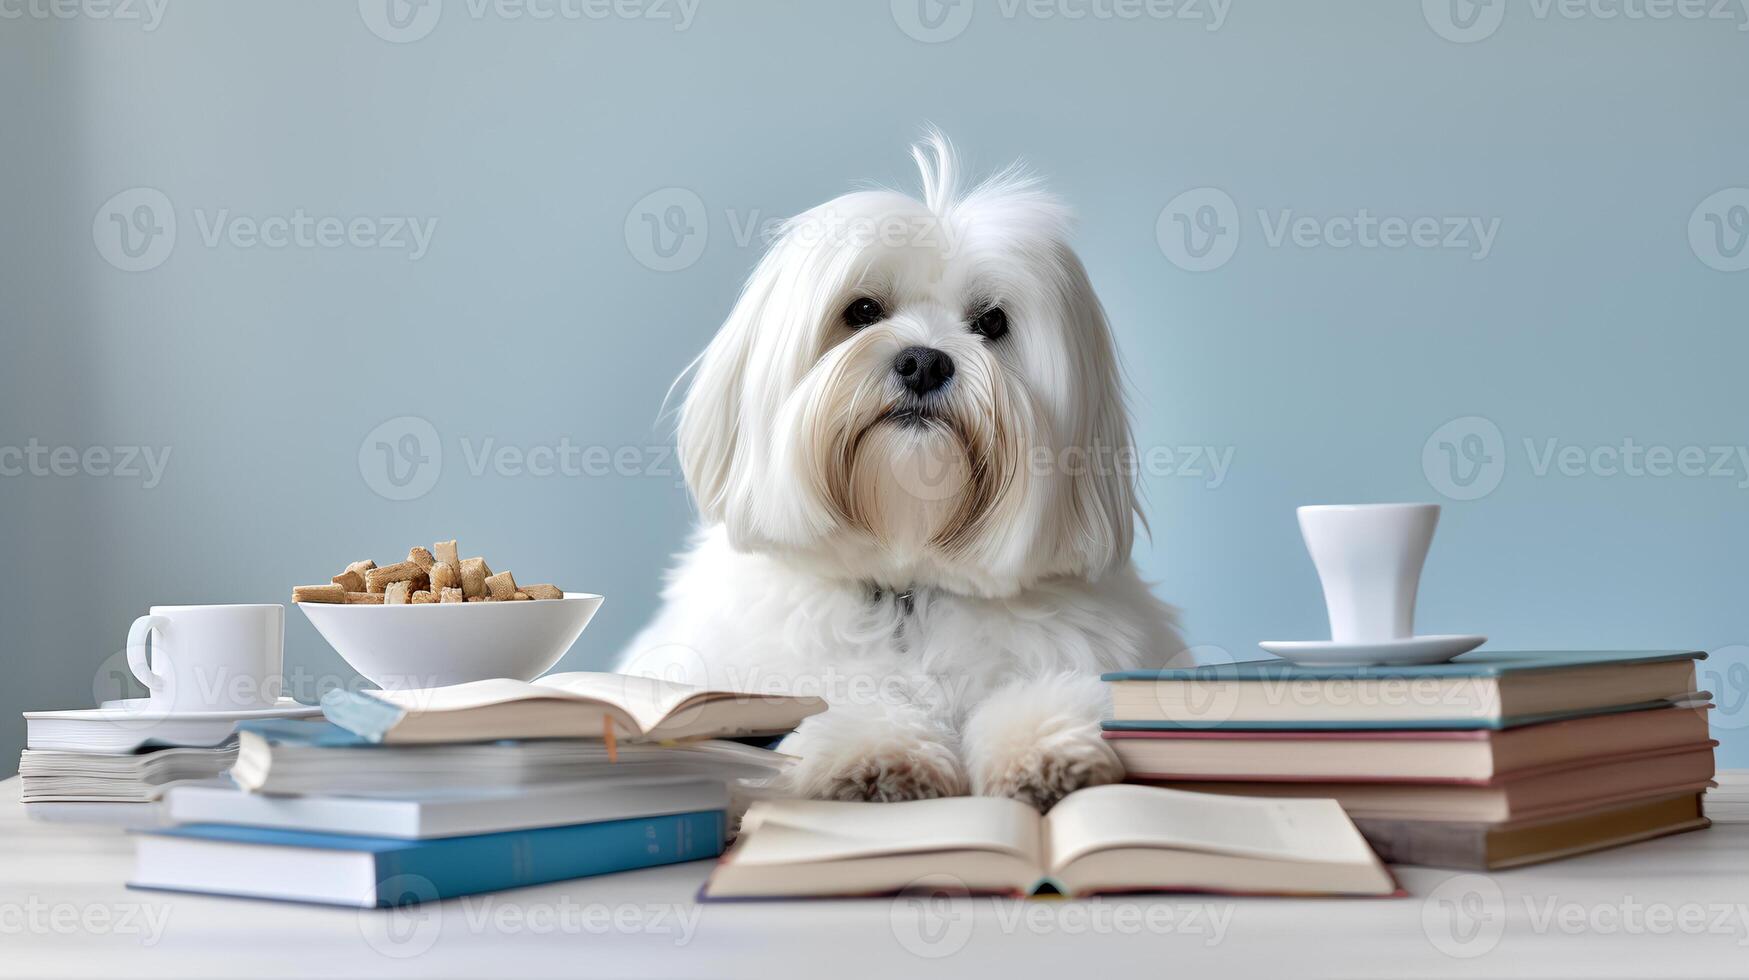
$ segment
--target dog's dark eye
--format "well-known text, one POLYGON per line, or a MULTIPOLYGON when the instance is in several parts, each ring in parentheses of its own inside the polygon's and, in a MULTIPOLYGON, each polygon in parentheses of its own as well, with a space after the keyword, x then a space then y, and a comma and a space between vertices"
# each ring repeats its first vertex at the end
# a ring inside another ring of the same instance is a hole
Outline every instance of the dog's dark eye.
POLYGON ((972 321, 971 330, 992 341, 999 339, 1008 332, 1008 319, 1004 311, 999 307, 992 307, 979 315, 972 321))
POLYGON ((871 298, 864 297, 855 300, 847 307, 843 315, 847 324, 854 329, 864 327, 878 322, 885 318, 885 311, 879 302, 871 298))

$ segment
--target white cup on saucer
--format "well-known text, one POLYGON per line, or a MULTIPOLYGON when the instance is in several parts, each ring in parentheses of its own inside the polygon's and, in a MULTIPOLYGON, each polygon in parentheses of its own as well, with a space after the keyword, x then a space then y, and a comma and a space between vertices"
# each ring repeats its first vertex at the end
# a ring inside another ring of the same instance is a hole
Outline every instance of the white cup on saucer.
POLYGON ((277 604, 247 604, 239 605, 157 605, 133 622, 128 634, 126 651, 130 670, 151 692, 146 706, 154 713, 241 711, 275 708, 284 685, 283 666, 284 607, 277 604))
POLYGON ((1296 509, 1300 528, 1323 589, 1331 636, 1330 641, 1266 641, 1260 645, 1266 650, 1301 664, 1420 664, 1441 662, 1483 644, 1486 636, 1466 634, 1419 636, 1414 633, 1415 606, 1421 574, 1441 512, 1440 505, 1423 503, 1306 505, 1296 509))

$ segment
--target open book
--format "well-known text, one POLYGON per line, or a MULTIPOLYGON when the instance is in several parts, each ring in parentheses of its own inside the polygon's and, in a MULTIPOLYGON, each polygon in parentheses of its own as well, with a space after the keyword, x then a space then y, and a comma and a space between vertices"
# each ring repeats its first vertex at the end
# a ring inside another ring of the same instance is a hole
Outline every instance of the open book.
POLYGON ((647 677, 595 672, 566 672, 531 680, 492 679, 428 689, 353 692, 334 689, 321 699, 326 719, 371 741, 390 743, 449 742, 565 737, 601 737, 610 724, 616 736, 652 740, 780 735, 791 731, 802 719, 827 709, 819 697, 753 694, 709 690, 647 677))
POLYGON ((1143 891, 1376 895, 1399 894, 1398 885, 1336 802, 1322 799, 1242 799, 1132 785, 1108 785, 1074 792, 1043 817, 1027 805, 1006 798, 964 797, 896 803, 855 803, 789 800, 757 802, 744 817, 739 840, 721 860, 704 889, 705 898, 840 896, 896 893, 947 880, 969 892, 1023 895, 1050 889, 1069 895, 1143 891))

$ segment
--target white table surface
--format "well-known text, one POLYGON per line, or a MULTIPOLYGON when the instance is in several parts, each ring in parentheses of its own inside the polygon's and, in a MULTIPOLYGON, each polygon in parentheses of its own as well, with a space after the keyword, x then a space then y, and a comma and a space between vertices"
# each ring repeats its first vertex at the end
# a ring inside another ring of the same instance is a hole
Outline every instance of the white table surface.
POLYGON ((128 890, 132 844, 120 830, 30 821, 22 811, 16 777, 0 784, 0 976, 163 977, 625 976, 656 977, 904 976, 921 973, 960 977, 1310 976, 1327 977, 1749 977, 1749 824, 1728 825, 1537 867, 1484 875, 1423 868, 1397 869, 1410 898, 1376 900, 1236 899, 1214 896, 1023 902, 982 898, 699 904, 693 898, 710 865, 700 862, 435 903, 398 911, 367 911, 128 890))

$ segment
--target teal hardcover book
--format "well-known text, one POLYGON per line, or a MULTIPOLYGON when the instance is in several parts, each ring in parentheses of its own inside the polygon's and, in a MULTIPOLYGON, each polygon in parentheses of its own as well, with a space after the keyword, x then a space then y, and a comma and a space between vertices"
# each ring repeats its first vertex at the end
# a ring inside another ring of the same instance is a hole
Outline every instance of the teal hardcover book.
POLYGON ((194 824, 147 832, 138 841, 136 872, 130 887, 357 906, 392 906, 716 857, 721 853, 726 828, 724 811, 714 810, 426 840, 399 839, 214 824, 194 824))
POLYGON ((1706 657, 1703 651, 1478 651, 1442 664, 1414 666, 1300 666, 1274 659, 1173 669, 1105 673, 1112 685, 1113 715, 1107 730, 1176 730, 1199 728, 1258 730, 1507 728, 1586 715, 1644 709, 1684 700, 1704 700, 1706 693, 1696 691, 1694 661, 1706 657))

